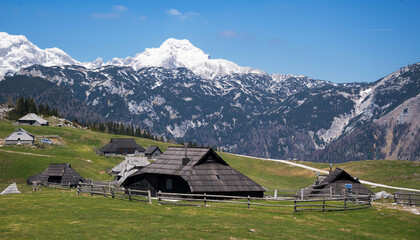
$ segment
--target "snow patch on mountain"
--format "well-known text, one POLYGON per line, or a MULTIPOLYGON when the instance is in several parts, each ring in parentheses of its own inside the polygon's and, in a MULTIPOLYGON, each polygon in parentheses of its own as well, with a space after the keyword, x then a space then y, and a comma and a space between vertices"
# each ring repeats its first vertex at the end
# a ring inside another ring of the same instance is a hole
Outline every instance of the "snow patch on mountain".
POLYGON ((73 59, 59 48, 49 48, 42 50, 32 43, 23 35, 10 35, 5 32, 0 32, 0 81, 6 75, 11 75, 18 71, 19 69, 33 65, 54 66, 73 65, 75 64, 80 65, 81 63, 73 59))
POLYGON ((242 67, 230 61, 222 59, 210 59, 209 55, 204 53, 201 49, 197 48, 186 39, 180 40, 172 38, 168 38, 159 48, 146 48, 144 52, 138 54, 134 57, 128 57, 124 59, 115 58, 105 65, 125 66, 129 66, 136 70, 147 67, 162 67, 168 69, 173 69, 183 67, 189 69, 195 74, 206 79, 214 79, 215 77, 222 76, 234 73, 251 73, 264 74, 263 71, 247 67, 242 67))

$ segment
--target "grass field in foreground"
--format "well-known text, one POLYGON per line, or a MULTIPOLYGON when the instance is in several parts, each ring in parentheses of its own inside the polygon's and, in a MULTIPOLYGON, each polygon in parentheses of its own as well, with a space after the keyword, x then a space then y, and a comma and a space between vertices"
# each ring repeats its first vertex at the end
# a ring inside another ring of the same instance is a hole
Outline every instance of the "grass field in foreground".
POLYGON ((96 196, 92 197, 87 194, 77 195, 75 191, 52 189, 45 188, 40 192, 29 192, 17 195, 6 195, 0 196, 0 239, 7 239, 420 239, 420 216, 396 210, 375 208, 354 211, 338 212, 312 212, 294 213, 292 208, 281 208, 247 209, 246 205, 230 206, 193 207, 187 206, 159 205, 154 201, 152 205, 145 203, 133 202, 96 196))

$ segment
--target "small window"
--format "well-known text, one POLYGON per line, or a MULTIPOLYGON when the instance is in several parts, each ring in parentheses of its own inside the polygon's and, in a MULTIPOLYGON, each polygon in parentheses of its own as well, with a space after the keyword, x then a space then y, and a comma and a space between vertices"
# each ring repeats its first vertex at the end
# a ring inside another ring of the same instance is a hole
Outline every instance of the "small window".
POLYGON ((172 190, 173 188, 173 180, 171 179, 166 179, 166 189, 168 190, 172 190))
POLYGON ((22 133, 17 133, 17 135, 22 135, 22 133))
POLYGON ((221 179, 219 175, 217 175, 215 176, 219 179, 221 179))

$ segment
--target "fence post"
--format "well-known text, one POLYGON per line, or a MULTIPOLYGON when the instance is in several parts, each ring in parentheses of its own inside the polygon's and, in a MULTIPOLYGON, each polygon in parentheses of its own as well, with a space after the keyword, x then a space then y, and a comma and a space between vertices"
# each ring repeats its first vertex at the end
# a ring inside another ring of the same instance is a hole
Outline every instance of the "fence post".
POLYGON ((93 182, 91 185, 91 196, 93 196, 93 182))
POLYGON ((161 204, 161 190, 159 190, 158 193, 158 202, 160 206, 161 204))
POLYGON ((394 202, 398 204, 397 200, 397 196, 395 192, 394 193, 394 202))
POLYGON ((359 203, 359 192, 357 189, 356 194, 356 205, 360 204, 359 203))
POLYGON ((345 198, 346 194, 345 189, 342 189, 342 198, 345 198))
POLYGON ((80 185, 78 184, 76 188, 77 189, 77 193, 80 194, 80 185))
POLYGON ((333 189, 334 188, 330 187, 330 197, 332 200, 333 196, 333 189))
POLYGON ((112 187, 110 187, 110 189, 112 196, 113 200, 115 198, 114 193, 114 188, 112 187))
POLYGON ((347 198, 344 198, 344 210, 346 210, 347 206, 347 198))
POLYGON ((409 206, 413 205, 412 204, 411 201, 411 195, 412 194, 408 193, 409 206))
POLYGON ((278 192, 278 191, 276 188, 274 191, 274 199, 277 200, 278 192))
POLYGON ((250 208, 250 204, 251 204, 250 200, 250 196, 248 194, 248 210, 250 208))
POLYGON ((294 200, 294 212, 297 212, 297 207, 296 200, 294 200))
POLYGON ((152 204, 151 196, 151 192, 149 188, 148 193, 148 203, 151 204, 152 204))
POLYGON ((105 191, 105 186, 103 186, 103 188, 104 196, 107 197, 106 190, 105 191))
POLYGON ((204 193, 204 207, 206 207, 207 200, 206 199, 206 193, 204 193))
POLYGON ((301 200, 303 200, 304 196, 304 191, 305 190, 301 189, 301 200))
POLYGON ((132 190, 128 189, 129 195, 129 200, 132 201, 132 198, 131 191, 132 190))

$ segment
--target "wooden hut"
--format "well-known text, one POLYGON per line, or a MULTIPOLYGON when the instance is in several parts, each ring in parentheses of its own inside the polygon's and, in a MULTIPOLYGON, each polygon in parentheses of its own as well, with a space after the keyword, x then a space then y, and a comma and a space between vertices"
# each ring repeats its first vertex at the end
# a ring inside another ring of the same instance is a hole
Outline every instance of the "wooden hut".
POLYGON ((32 134, 28 132, 21 128, 19 128, 13 133, 6 137, 5 141, 5 145, 9 145, 28 144, 33 144, 35 140, 35 135, 32 134))
POLYGON ((33 113, 28 113, 28 114, 22 117, 13 123, 13 125, 27 125, 44 126, 49 126, 49 122, 48 121, 33 113))
POLYGON ((70 186, 74 187, 80 182, 84 182, 84 179, 72 168, 71 168, 70 164, 50 164, 46 170, 41 173, 31 177, 27 178, 27 184, 30 185, 36 184, 51 185, 57 185, 70 186))
POLYGON ((159 157, 162 153, 162 151, 158 148, 160 147, 154 146, 149 146, 145 151, 145 156, 148 158, 153 159, 155 160, 159 158, 159 157))
POLYGON ((145 149, 136 143, 134 138, 112 138, 110 142, 98 151, 102 155, 107 155, 126 154, 136 154, 143 155, 145 151, 145 149))
POLYGON ((169 147, 157 160, 146 167, 127 177, 122 184, 125 188, 144 190, 151 190, 154 196, 159 189, 163 192, 188 193, 202 193, 224 195, 263 197, 265 189, 261 186, 227 164, 215 151, 210 148, 197 148, 169 147))
POLYGON ((336 168, 333 172, 331 168, 329 175, 318 175, 316 181, 311 185, 304 189, 304 196, 311 196, 316 197, 317 194, 328 194, 331 188, 333 194, 337 195, 341 195, 344 189, 345 193, 354 194, 373 195, 374 193, 360 183, 358 179, 353 177, 341 168, 336 168))

